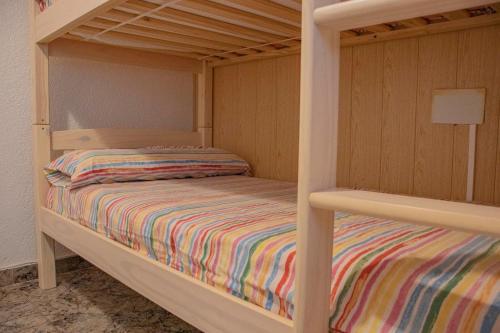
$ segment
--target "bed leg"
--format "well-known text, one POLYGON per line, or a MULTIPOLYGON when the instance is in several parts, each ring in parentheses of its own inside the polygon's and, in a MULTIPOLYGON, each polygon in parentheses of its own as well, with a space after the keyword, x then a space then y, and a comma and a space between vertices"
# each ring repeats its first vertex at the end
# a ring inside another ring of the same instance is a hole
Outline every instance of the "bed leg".
POLYGON ((55 257, 55 242, 52 238, 40 231, 37 231, 38 257, 38 275, 39 287, 42 289, 48 289, 56 287, 56 280, 55 257))

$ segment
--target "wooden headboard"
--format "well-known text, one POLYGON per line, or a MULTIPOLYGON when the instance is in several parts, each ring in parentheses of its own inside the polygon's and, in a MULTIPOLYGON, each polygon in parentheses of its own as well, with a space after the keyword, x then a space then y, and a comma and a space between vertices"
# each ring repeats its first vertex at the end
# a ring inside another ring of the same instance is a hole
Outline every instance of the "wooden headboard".
POLYGON ((198 146, 202 145, 202 135, 200 132, 182 131, 171 131, 163 129, 134 129, 103 128, 99 129, 79 129, 59 131, 55 131, 51 133, 51 150, 93 149, 118 148, 140 148, 150 146, 174 146, 179 145, 198 146))

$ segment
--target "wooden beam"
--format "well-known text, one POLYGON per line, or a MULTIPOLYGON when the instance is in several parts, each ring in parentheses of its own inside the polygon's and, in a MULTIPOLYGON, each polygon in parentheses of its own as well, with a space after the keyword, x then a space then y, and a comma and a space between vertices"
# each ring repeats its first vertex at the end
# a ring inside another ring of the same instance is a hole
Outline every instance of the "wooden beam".
POLYGON ((53 5, 49 7, 43 12, 36 15, 35 22, 36 30, 35 41, 39 43, 48 43, 70 31, 96 16, 126 1, 126 0, 62 0, 55 1, 53 5))
MULTIPOLYGON (((146 37, 185 45, 227 51, 238 49, 238 46, 216 41, 212 41, 197 37, 192 37, 144 27, 131 25, 125 25, 114 29, 111 31, 127 34, 146 37)), ((85 26, 87 26, 102 29, 108 29, 113 27, 114 22, 103 19, 97 18, 86 23, 85 26)), ((247 49, 242 51, 242 54, 252 54, 258 52, 255 50, 247 49)))
POLYGON ((194 59, 151 52, 113 46, 88 42, 82 42, 65 39, 58 39, 50 44, 49 54, 51 57, 70 58, 76 58, 95 61, 153 68, 200 73, 202 72, 202 62, 194 59))
POLYGON ((333 240, 333 218, 331 212, 311 207, 309 203, 309 194, 336 184, 337 129, 339 109, 340 33, 323 30, 314 22, 313 13, 322 0, 303 1, 301 71, 299 161, 297 224, 296 294, 295 295, 294 329, 296 333, 321 333, 329 331, 329 303, 331 288, 331 267, 333 240))
POLYGON ((254 0, 250 1, 246 0, 211 0, 223 5, 232 7, 240 10, 259 15, 275 20, 300 27, 301 21, 301 12, 268 0, 254 0))
MULTIPOLYGON (((205 55, 209 55, 217 52, 217 50, 198 47, 155 39, 141 36, 127 34, 119 32, 111 31, 96 38, 95 40, 118 46, 128 46, 140 48, 159 49, 157 50, 171 51, 189 54, 190 53, 195 53, 201 56, 205 55)), ((75 29, 70 33, 86 38, 89 38, 97 32, 102 30, 86 26, 82 26, 75 29)), ((237 56, 235 55, 227 54, 226 57, 237 56)))
MULTIPOLYGON (((190 13, 184 11, 171 8, 165 8, 155 13, 152 17, 167 21, 199 28, 228 35, 242 38, 261 43, 273 41, 282 38, 282 36, 275 34, 257 30, 203 16, 190 13)), ((118 9, 134 13, 139 13, 150 8, 156 6, 151 3, 139 0, 131 0, 118 7, 118 9)))
POLYGON ((164 146, 187 145, 191 145, 196 146, 202 143, 200 134, 196 132, 180 131, 171 131, 163 129, 135 129, 129 128, 125 129, 113 128, 102 128, 100 129, 78 129, 52 132, 52 150, 59 150, 88 149, 124 148, 141 148, 160 145, 164 146))
POLYGON ((287 24, 275 21, 262 16, 246 12, 229 7, 209 2, 205 0, 183 0, 183 1, 175 5, 175 9, 186 10, 196 14, 216 19, 220 21, 228 22, 258 30, 269 32, 283 36, 294 36, 300 33, 300 28, 287 24))
POLYGON ((426 25, 380 33, 347 38, 343 38, 341 41, 343 46, 350 46, 390 40, 415 37, 460 30, 476 28, 500 23, 500 14, 492 14, 488 15, 484 15, 468 18, 426 25))
MULTIPOLYGON (((199 37, 209 41, 215 41, 234 45, 234 48, 243 47, 252 47, 259 44, 259 43, 246 39, 216 32, 175 23, 149 17, 147 18, 142 18, 131 23, 131 25, 134 25, 157 30, 169 32, 192 37, 199 37)), ((103 18, 117 22, 125 21, 136 15, 117 10, 112 10, 100 16, 103 18)), ((263 50, 274 50, 275 48, 271 46, 265 47, 256 47, 256 49, 263 50)))
POLYGON ((311 206, 323 209, 344 211, 364 215, 408 222, 416 224, 454 229, 467 232, 480 233, 500 238, 500 208, 473 204, 398 195, 356 190, 333 190, 322 192, 312 193, 310 197, 311 206))
POLYGON ((280 57, 300 53, 301 48, 299 44, 298 46, 290 47, 285 48, 273 51, 268 51, 260 53, 250 55, 231 58, 232 59, 215 60, 210 63, 210 66, 216 67, 230 65, 243 62, 252 61, 269 58, 280 57))

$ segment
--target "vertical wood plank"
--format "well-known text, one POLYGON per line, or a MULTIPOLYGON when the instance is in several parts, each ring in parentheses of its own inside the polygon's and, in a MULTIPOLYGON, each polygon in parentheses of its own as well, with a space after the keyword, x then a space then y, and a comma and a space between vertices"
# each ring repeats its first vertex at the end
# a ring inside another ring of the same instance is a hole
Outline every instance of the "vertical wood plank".
POLYGON ((278 87, 276 92, 277 120, 276 140, 277 150, 277 156, 276 175, 277 179, 289 181, 297 181, 298 169, 298 152, 299 130, 299 113, 295 111, 298 109, 300 98, 300 58, 297 54, 292 56, 277 58, 276 61, 278 87))
POLYGON ((418 100, 417 106, 416 127, 415 171, 413 195, 442 199, 450 199, 451 195, 453 152, 454 129, 453 125, 441 124, 431 124, 431 117, 432 90, 440 88, 456 88, 457 58, 458 38, 457 33, 447 33, 420 38, 419 46, 418 100))
MULTIPOLYGON (((496 170, 495 200, 494 204, 500 206, 500 116, 499 118, 498 129, 497 149, 496 170)), ((496 92, 496 96, 500 96, 500 67, 497 62, 496 67, 495 80, 496 92)), ((496 39, 498 40, 500 37, 500 25, 496 25, 496 39)), ((497 54, 500 54, 500 47, 499 43, 496 44, 497 48, 497 54)), ((500 108, 500 102, 497 98, 497 107, 500 108)), ((498 4, 497 7, 500 8, 500 4, 498 4)), ((495 103, 494 99, 491 103, 495 103)))
POLYGON ((339 141, 337 163, 337 187, 350 187, 350 173, 351 151, 351 104, 352 98, 351 94, 352 76, 352 47, 346 47, 341 49, 340 66, 340 85, 339 108, 339 118, 338 139, 339 141))
POLYGON ((410 194, 413 188, 414 158, 415 121, 418 67, 418 39, 404 39, 385 43, 384 60, 383 109, 382 123, 381 168, 380 190, 384 192, 410 194))
POLYGON ((213 116, 212 112, 213 100, 213 68, 209 66, 206 60, 203 64, 203 68, 202 73, 196 75, 196 89, 195 87, 196 96, 195 102, 196 108, 196 112, 195 117, 197 125, 196 127, 197 131, 202 133, 203 146, 208 147, 212 146, 212 128, 213 116))
MULTIPOLYGON (((254 170, 255 176, 259 177, 272 179, 276 178, 277 134, 277 117, 276 96, 279 88, 277 80, 276 69, 276 59, 261 60, 257 64, 257 92, 256 125, 256 152, 254 170)), ((290 112, 298 112, 298 106, 296 110, 290 110, 290 112)))
POLYGON ((233 65, 231 66, 220 67, 215 70, 214 77, 214 110, 215 110, 213 119, 214 123, 214 146, 222 148, 237 153, 234 139, 237 133, 235 129, 236 123, 236 117, 235 112, 238 110, 237 101, 235 97, 238 77, 238 65, 233 65))
POLYGON ((495 177, 495 171, 497 162, 498 134, 500 111, 498 82, 496 76, 500 54, 500 35, 498 26, 463 31, 459 33, 459 51, 460 55, 457 80, 459 88, 487 88, 487 98, 485 108, 485 123, 478 125, 476 151, 475 182, 474 201, 481 203, 493 203, 495 199, 495 177))
POLYGON ((253 166, 255 165, 256 121, 257 95, 257 72, 255 63, 239 63, 236 97, 237 95, 237 106, 230 111, 236 114, 235 134, 234 138, 236 142, 236 152, 253 166))
POLYGON ((384 48, 382 43, 377 44, 363 45, 354 47, 353 52, 352 102, 351 133, 351 148, 352 154, 350 172, 350 182, 353 187, 374 190, 380 190, 380 163, 381 141, 382 101, 383 69, 383 58, 384 48))

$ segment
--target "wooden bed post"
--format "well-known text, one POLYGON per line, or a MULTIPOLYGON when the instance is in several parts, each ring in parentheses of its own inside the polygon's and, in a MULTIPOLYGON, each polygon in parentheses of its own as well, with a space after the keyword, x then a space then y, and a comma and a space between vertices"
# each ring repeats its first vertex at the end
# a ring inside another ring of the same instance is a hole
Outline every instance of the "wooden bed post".
POLYGON ((205 61, 203 61, 203 66, 201 74, 196 74, 196 101, 195 99, 196 107, 196 130, 202 134, 202 141, 203 147, 212 147, 212 111, 213 89, 213 68, 205 61))
POLYGON ((329 319, 329 303, 331 288, 331 268, 333 237, 333 214, 329 211, 312 208, 309 202, 309 193, 335 186, 336 179, 337 132, 338 114, 340 35, 319 29, 314 23, 313 12, 319 6, 339 1, 312 0, 303 2, 302 9, 301 93, 300 112, 299 169, 297 227, 297 253, 295 314, 294 331, 300 333, 322 333, 328 331, 329 319))
POLYGON ((30 6, 32 30, 32 80, 33 84, 32 91, 32 105, 33 161, 34 185, 34 200, 36 224, 37 257, 38 265, 38 275, 40 288, 45 289, 56 287, 55 254, 54 248, 55 244, 54 240, 41 231, 41 208, 43 207, 48 188, 48 184, 43 172, 43 167, 50 162, 51 152, 49 117, 48 74, 48 45, 35 43, 35 27, 36 3, 34 0, 30 6))

